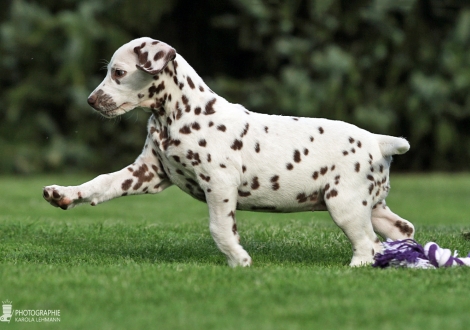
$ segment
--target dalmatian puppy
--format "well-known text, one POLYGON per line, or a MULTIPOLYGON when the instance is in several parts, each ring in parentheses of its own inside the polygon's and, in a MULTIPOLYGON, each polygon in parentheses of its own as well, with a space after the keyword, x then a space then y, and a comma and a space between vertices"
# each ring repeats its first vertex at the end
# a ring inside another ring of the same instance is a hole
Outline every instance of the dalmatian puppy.
POLYGON ((329 211, 333 220, 343 231, 351 242, 353 254, 350 266, 357 266, 372 263, 374 255, 383 249, 377 234, 394 240, 414 237, 414 228, 411 223, 395 214, 386 206, 385 199, 389 191, 389 171, 392 155, 405 153, 410 147, 405 139, 371 133, 348 123, 324 119, 291 117, 260 114, 249 111, 240 105, 231 103, 214 93, 182 56, 166 43, 145 37, 134 40, 120 47, 112 57, 105 80, 89 95, 88 102, 96 111, 109 118, 124 114, 136 108, 144 108, 152 113, 148 123, 148 135, 141 154, 134 163, 117 172, 101 175, 90 181, 77 186, 64 186, 52 185, 44 188, 43 196, 51 205, 67 210, 84 203, 95 205, 121 196, 158 193, 173 184, 195 198, 208 204, 211 234, 218 247, 226 255, 229 266, 250 266, 252 259, 239 243, 239 236, 235 219, 236 210, 246 210, 272 212, 329 211))

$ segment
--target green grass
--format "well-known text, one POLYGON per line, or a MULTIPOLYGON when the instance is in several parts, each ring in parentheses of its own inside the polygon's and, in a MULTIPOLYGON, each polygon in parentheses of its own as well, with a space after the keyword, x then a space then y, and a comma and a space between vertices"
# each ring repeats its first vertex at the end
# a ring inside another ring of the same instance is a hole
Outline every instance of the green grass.
MULTIPOLYGON (((54 183, 63 185, 80 183, 92 177, 4 177, 0 180, 0 300, 12 299, 14 309, 61 309, 61 323, 20 323, 0 324, 0 328, 25 329, 363 329, 467 329, 470 322, 469 268, 429 270, 391 269, 383 270, 368 267, 352 269, 347 266, 351 257, 349 242, 325 212, 284 214, 238 212, 237 217, 243 245, 254 259, 253 267, 245 269, 230 269, 210 238, 206 205, 192 199, 174 187, 158 195, 121 198, 95 207, 83 206, 67 211, 51 207, 41 198, 42 186, 54 183)), ((418 230, 416 238, 421 244, 433 239, 443 247, 460 250, 462 255, 470 251, 470 243, 461 233, 470 229, 470 175, 458 175, 392 176, 392 190, 387 201, 392 210, 413 222, 418 230)))

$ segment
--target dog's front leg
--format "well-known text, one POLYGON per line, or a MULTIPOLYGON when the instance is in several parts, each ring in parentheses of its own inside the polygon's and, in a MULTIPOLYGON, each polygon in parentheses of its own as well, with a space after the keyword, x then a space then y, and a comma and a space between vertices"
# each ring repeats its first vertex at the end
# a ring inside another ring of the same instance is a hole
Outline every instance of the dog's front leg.
POLYGON ((206 194, 206 198, 209 209, 210 221, 210 232, 219 249, 226 255, 229 266, 233 267, 240 266, 246 267, 251 265, 252 259, 239 243, 239 238, 235 218, 237 199, 238 193, 236 187, 223 187, 217 188, 213 186, 206 194))
POLYGON ((88 203, 93 206, 114 198, 129 195, 149 193, 157 193, 172 185, 167 177, 160 162, 152 152, 150 140, 148 140, 142 153, 134 163, 119 171, 107 174, 100 175, 92 180, 77 186, 63 186, 53 185, 44 187, 43 192, 43 196, 51 205, 67 210, 72 208, 77 205, 84 203, 88 203))

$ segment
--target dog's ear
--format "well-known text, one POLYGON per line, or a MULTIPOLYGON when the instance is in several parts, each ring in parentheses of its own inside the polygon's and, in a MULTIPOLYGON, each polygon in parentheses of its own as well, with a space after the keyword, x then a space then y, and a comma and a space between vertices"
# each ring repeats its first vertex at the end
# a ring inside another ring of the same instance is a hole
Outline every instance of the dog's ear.
POLYGON ((171 61, 176 57, 176 50, 172 47, 165 43, 155 40, 150 42, 143 42, 141 45, 134 48, 134 52, 137 56, 138 65, 137 63, 136 66, 137 68, 152 75, 156 75, 162 71, 167 65, 171 61))

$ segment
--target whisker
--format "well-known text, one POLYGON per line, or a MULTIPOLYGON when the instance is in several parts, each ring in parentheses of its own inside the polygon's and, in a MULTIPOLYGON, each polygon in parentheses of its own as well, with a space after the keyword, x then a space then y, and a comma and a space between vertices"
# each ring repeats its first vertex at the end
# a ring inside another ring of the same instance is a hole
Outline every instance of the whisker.
POLYGON ((137 123, 139 118, 139 111, 136 111, 135 114, 135 122, 133 123, 137 123))
POLYGON ((109 61, 105 59, 101 59, 99 62, 99 63, 104 64, 100 69, 101 70, 107 70, 108 68, 109 61))

